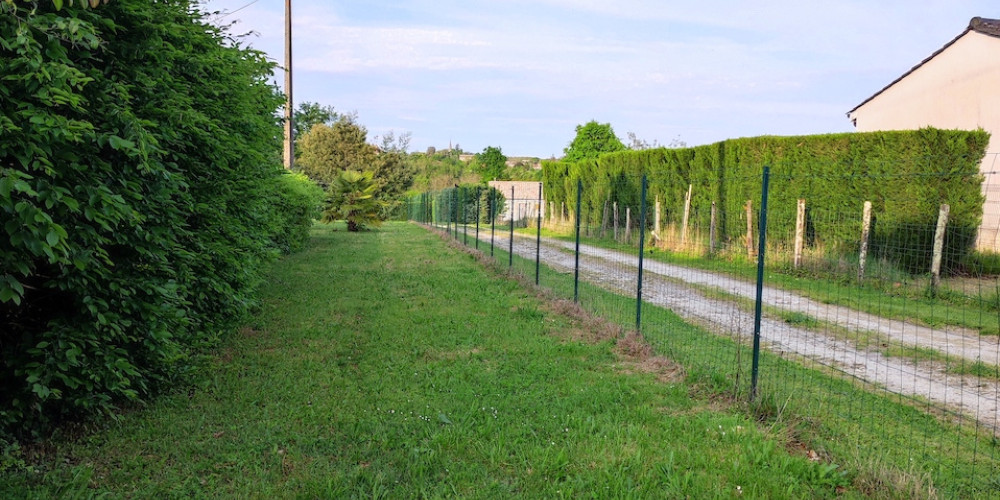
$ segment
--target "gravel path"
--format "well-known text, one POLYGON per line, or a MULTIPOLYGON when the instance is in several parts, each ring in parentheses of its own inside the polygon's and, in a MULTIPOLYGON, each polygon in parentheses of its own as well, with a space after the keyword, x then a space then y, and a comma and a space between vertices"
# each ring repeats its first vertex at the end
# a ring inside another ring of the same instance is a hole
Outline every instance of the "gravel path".
MULTIPOLYGON (((842 328, 845 332, 834 334, 791 325, 780 319, 766 317, 762 319, 762 343, 769 351, 807 358, 898 394, 921 397, 970 416, 997 434, 1000 428, 1000 384, 976 377, 946 374, 942 364, 887 356, 873 349, 860 348, 850 339, 860 335, 873 345, 888 343, 936 350, 949 356, 1000 365, 1000 343, 996 337, 984 337, 973 331, 957 329, 936 329, 881 317, 840 306, 824 304, 782 289, 765 287, 763 297, 764 304, 786 311, 797 311, 842 328)), ((757 293, 754 284, 716 273, 650 261, 644 263, 643 299, 647 302, 668 308, 687 320, 720 333, 743 339, 753 338, 753 312, 745 310, 733 301, 707 297, 693 285, 717 288, 733 295, 753 299, 757 293)), ((638 257, 581 244, 581 279, 628 294, 634 294, 638 257)), ((543 238, 540 252, 542 263, 559 270, 572 272, 574 268, 573 243, 543 238)), ((514 252, 533 261, 535 254, 535 239, 515 236, 514 252)), ((496 233, 495 243, 499 248, 508 249, 507 234, 496 233)))

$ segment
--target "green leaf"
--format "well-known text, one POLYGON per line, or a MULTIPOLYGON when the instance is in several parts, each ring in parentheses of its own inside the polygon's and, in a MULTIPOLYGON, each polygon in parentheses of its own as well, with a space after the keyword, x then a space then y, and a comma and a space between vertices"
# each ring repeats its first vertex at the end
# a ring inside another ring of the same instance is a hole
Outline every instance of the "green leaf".
POLYGON ((51 246, 55 246, 60 242, 60 237, 58 233, 54 230, 50 230, 46 237, 46 242, 51 246))
POLYGON ((135 143, 117 136, 113 135, 108 138, 109 145, 116 150, 130 149, 135 149, 135 143))

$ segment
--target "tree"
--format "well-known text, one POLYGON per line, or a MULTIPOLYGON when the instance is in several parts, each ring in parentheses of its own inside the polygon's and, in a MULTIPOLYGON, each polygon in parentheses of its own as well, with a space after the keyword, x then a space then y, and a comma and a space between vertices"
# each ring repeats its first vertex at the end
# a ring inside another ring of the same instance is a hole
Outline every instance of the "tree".
POLYGON ((317 124, 299 140, 301 156, 297 164, 302 173, 323 185, 331 185, 340 172, 347 170, 371 170, 376 156, 376 148, 367 143, 367 129, 351 120, 341 117, 332 126, 317 124))
POLYGON ((406 153, 409 147, 412 137, 412 132, 403 132, 398 135, 392 130, 381 136, 375 136, 375 142, 378 146, 379 151, 384 152, 406 153))
POLYGON ((651 143, 638 137, 635 133, 630 131, 626 134, 629 140, 628 149, 635 150, 643 150, 661 148, 673 149, 686 148, 688 144, 678 136, 673 139, 667 145, 663 145, 654 139, 651 143))
POLYGON ((577 161, 589 158, 595 158, 604 153, 622 151, 627 149, 620 139, 616 136, 610 124, 600 124, 595 121, 591 121, 584 125, 576 126, 576 136, 568 147, 564 149, 564 161, 577 161))
POLYGON ((294 136, 297 140, 302 137, 311 130, 313 126, 320 124, 331 125, 338 121, 342 116, 335 111, 333 106, 325 106, 318 103, 306 101, 300 104, 298 109, 294 113, 294 136))
POLYGON ((376 194, 376 198, 385 203, 387 209, 392 209, 403 197, 406 192, 414 184, 415 170, 407 160, 406 156, 398 152, 383 152, 376 156, 369 171, 373 174, 373 178, 378 187, 376 194))
POLYGON ((502 152, 500 147, 487 146, 482 153, 475 154, 475 160, 477 165, 477 169, 480 174, 483 181, 498 180, 505 180, 509 177, 506 172, 507 168, 506 164, 507 158, 502 152))
POLYGON ((635 150, 644 150, 653 149, 661 147, 657 140, 653 139, 652 143, 638 137, 636 133, 629 131, 627 135, 629 142, 628 149, 635 150))
POLYGON ((361 172, 353 170, 346 170, 338 173, 330 185, 327 206, 323 213, 322 222, 329 223, 338 220, 345 220, 349 231, 356 232, 381 224, 385 205, 374 196, 379 186, 374 180, 372 172, 361 172))
POLYGON ((392 207, 413 184, 415 173, 404 152, 409 143, 410 133, 397 134, 390 132, 378 139, 382 148, 367 143, 367 128, 357 123, 354 115, 341 115, 332 126, 320 123, 315 125, 300 140, 301 158, 297 164, 301 172, 324 186, 331 186, 344 170, 350 170, 371 173, 376 186, 375 197, 387 207, 392 207))

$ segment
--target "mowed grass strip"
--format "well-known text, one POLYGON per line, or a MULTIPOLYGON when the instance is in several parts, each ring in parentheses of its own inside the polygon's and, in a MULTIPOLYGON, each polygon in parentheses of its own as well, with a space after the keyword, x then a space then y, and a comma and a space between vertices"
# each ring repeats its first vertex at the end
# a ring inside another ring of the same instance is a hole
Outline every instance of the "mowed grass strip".
POLYGON ((319 225, 307 250, 276 263, 266 286, 261 314, 222 348, 202 383, 122 416, 120 423, 75 440, 54 440, 34 450, 37 472, 8 472, 0 478, 3 496, 302 498, 547 498, 570 497, 623 498, 800 498, 853 497, 849 472, 788 451, 790 445, 727 405, 696 395, 683 383, 645 372, 616 353, 612 341, 587 342, 587 324, 555 313, 515 282, 493 276, 469 255, 453 251, 437 236, 417 226, 400 223, 358 235, 319 225))

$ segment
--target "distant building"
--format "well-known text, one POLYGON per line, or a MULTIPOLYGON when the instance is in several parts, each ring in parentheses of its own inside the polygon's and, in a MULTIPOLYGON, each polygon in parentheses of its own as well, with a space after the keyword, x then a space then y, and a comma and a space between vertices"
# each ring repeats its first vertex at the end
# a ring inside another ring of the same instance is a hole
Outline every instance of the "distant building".
POLYGON ((991 133, 991 139, 980 170, 987 175, 982 189, 985 199, 983 218, 977 237, 976 247, 981 250, 1000 251, 1000 174, 991 174, 1000 168, 998 157, 1000 150, 1000 20, 975 17, 962 33, 907 72, 847 113, 858 131, 908 130, 931 126, 935 128, 973 130, 981 128, 991 133))
POLYGON ((503 195, 506 201, 504 211, 500 216, 501 221, 510 221, 512 216, 514 220, 522 220, 526 218, 537 218, 540 212, 543 217, 545 209, 542 194, 542 183, 530 181, 489 181, 488 186, 497 190, 503 195))

